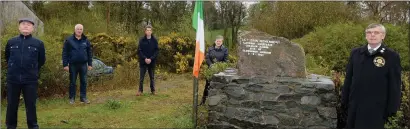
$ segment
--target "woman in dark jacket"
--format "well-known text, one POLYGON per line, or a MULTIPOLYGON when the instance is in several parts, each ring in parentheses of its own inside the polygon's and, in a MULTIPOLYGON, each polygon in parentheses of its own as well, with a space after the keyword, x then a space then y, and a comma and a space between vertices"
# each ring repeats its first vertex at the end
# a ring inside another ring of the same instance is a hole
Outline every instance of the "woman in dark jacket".
MULTIPOLYGON (((222 45, 223 43, 223 37, 221 36, 217 36, 215 42, 215 44, 208 48, 205 59, 209 69, 210 68, 211 68, 214 63, 219 62, 228 62, 228 49, 222 45)), ((208 93, 210 82, 209 80, 206 80, 206 84, 204 90, 203 96, 200 105, 204 104, 208 95, 208 93)))

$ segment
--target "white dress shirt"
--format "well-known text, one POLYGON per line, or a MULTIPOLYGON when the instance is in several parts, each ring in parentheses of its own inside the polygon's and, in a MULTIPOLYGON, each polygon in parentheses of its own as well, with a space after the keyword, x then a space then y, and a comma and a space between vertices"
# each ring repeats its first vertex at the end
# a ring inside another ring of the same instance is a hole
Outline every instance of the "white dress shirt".
MULTIPOLYGON (((376 50, 381 46, 381 42, 377 47, 373 48, 374 51, 378 51, 376 50)), ((367 48, 368 46, 368 50, 372 49, 368 43, 367 48)))

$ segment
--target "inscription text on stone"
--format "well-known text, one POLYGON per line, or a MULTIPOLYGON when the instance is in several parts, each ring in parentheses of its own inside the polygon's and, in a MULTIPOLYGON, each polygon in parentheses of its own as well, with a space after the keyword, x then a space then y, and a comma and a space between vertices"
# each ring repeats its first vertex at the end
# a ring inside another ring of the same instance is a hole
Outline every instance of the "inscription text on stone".
POLYGON ((279 44, 280 42, 281 41, 267 40, 249 39, 245 39, 245 38, 241 40, 241 41, 244 46, 243 48, 242 46, 242 52, 248 53, 246 54, 248 55, 263 56, 267 54, 271 54, 271 51, 270 53, 269 48, 276 44, 279 44))

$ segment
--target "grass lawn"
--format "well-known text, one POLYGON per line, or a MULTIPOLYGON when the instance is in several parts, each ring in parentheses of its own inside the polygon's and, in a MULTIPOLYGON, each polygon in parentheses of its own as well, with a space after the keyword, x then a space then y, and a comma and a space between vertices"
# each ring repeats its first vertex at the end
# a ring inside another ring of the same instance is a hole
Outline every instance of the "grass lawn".
MULTIPOLYGON (((156 81, 157 95, 153 96, 149 94, 149 84, 145 83, 144 88, 145 94, 139 97, 135 96, 138 87, 127 89, 98 92, 88 92, 88 97, 92 104, 81 104, 77 98, 75 105, 70 105, 67 98, 40 99, 37 104, 38 125, 42 128, 192 128, 193 126, 191 119, 192 109, 192 103, 193 83, 192 78, 187 78, 187 75, 173 75, 173 78, 166 81, 156 81)), ((18 127, 27 128, 26 121, 24 103, 19 107, 18 122, 18 127)), ((2 102, 1 115, 1 128, 5 127, 5 121, 6 109, 5 102, 2 102)), ((201 98, 204 85, 204 81, 200 81, 199 98, 201 98)), ((203 123, 203 117, 198 123, 203 123)), ((205 110, 202 106, 201 110, 205 110)), ((202 112, 201 114, 206 114, 202 112)))

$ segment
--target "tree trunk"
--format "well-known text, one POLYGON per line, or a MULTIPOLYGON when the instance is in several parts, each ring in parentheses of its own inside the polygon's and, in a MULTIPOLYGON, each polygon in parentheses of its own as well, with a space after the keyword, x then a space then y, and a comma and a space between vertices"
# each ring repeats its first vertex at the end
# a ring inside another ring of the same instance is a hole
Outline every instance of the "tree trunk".
POLYGON ((229 49, 232 49, 234 42, 234 41, 236 38, 235 34, 235 30, 236 26, 232 26, 231 31, 231 36, 232 38, 230 43, 229 44, 229 49))
POLYGON ((107 13, 107 21, 106 25, 107 23, 106 28, 107 33, 110 29, 109 30, 109 26, 110 22, 109 24, 110 20, 110 2, 107 2, 108 6, 107 13))
MULTIPOLYGON (((407 24, 408 28, 407 32, 408 30, 407 35, 408 33, 408 38, 407 39, 409 40, 408 44, 409 42, 408 48, 409 46, 408 53, 409 61, 410 63, 410 19, 409 22, 408 20, 409 24, 407 24)), ((408 78, 408 82, 410 83, 410 74, 409 72, 408 78)), ((409 9, 408 7, 409 11, 408 10, 409 15, 407 16, 410 16, 410 7, 409 9)), ((409 7, 410 6, 410 2, 408 2, 409 7)), ((406 71, 408 72, 410 71, 406 71)), ((410 124, 409 125, 410 127, 410 124)))
POLYGON ((232 44, 234 47, 237 43, 237 37, 239 28, 240 28, 243 17, 244 10, 241 8, 243 8, 243 4, 241 2, 240 5, 238 8, 239 14, 237 15, 237 19, 235 23, 235 29, 233 31, 233 37, 234 37, 232 41, 233 41, 232 44))

